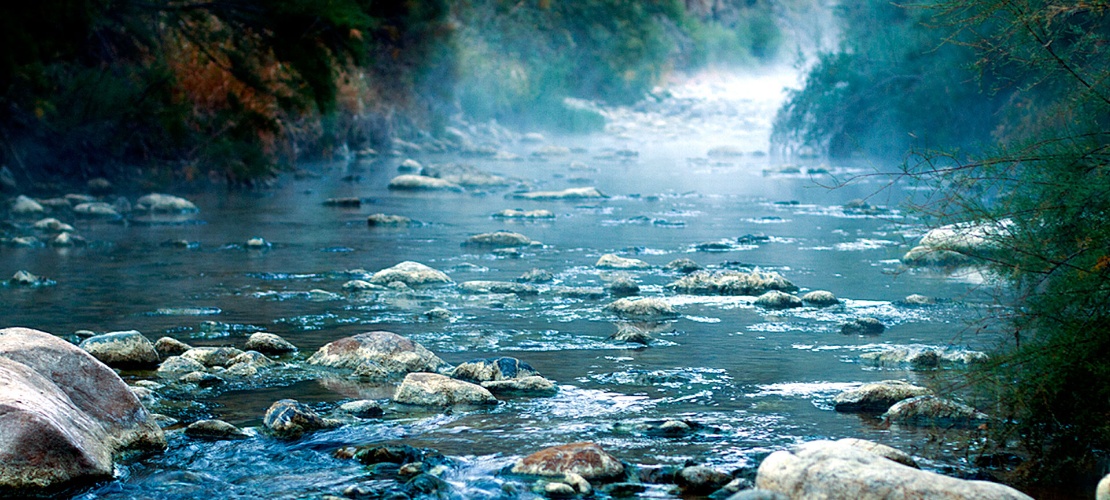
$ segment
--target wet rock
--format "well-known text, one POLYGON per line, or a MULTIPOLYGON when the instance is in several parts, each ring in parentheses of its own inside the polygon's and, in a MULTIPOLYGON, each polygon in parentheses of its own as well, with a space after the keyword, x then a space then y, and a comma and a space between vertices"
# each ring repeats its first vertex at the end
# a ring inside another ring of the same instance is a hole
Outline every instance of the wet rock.
POLYGON ((491 393, 498 396, 550 397, 554 395, 558 392, 558 388, 555 383, 541 376, 536 375, 510 379, 480 382, 480 386, 486 389, 491 393))
POLYGON ((370 400, 357 400, 341 404, 338 408, 338 411, 360 418, 376 418, 380 417, 384 414, 384 410, 377 402, 370 400))
POLYGON ((26 237, 17 237, 7 241, 12 246, 16 247, 33 248, 37 248, 42 246, 41 241, 31 235, 26 237))
POLYGON ((88 243, 84 238, 71 234, 73 233, 64 232, 57 235, 50 240, 50 245, 56 247, 72 247, 76 246, 79 247, 84 246, 88 243))
POLYGON ((888 348, 882 351, 861 354, 860 359, 869 364, 885 367, 908 367, 912 369, 929 369, 936 368, 946 365, 967 365, 988 360, 987 355, 981 352, 962 349, 939 348, 924 346, 900 346, 888 348))
POLYGON ((243 351, 232 347, 195 347, 180 355, 184 358, 196 361, 207 367, 212 367, 217 366, 226 367, 232 364, 232 360, 243 353, 243 351))
POLYGON ((45 284, 48 280, 33 274, 25 270, 20 270, 15 273, 9 281, 10 284, 21 286, 33 286, 43 284, 45 284))
POLYGON ((510 209, 506 209, 494 214, 492 217, 506 219, 553 219, 557 216, 552 212, 548 210, 532 210, 510 209))
POLYGON ((330 343, 322 347, 306 361, 312 365, 354 370, 355 375, 377 380, 386 380, 403 376, 411 372, 437 372, 451 368, 444 361, 420 345, 391 332, 375 331, 344 338, 330 343))
POLYGON ((356 208, 360 207, 362 203, 362 199, 355 197, 344 197, 340 198, 330 198, 324 201, 322 205, 333 207, 356 208))
POLYGON ((916 461, 909 455, 897 449, 875 442, 853 438, 845 438, 837 441, 838 444, 846 444, 880 456, 909 467, 918 468, 916 461))
POLYGON ((122 332, 113 332, 88 338, 81 343, 80 347, 102 362, 110 366, 124 368, 143 368, 156 366, 160 358, 153 344, 147 338, 137 331, 126 331, 122 332))
POLYGON ((597 300, 605 298, 608 295, 604 289, 597 287, 553 287, 552 292, 561 297, 574 299, 597 300))
POLYGON ((291 399, 283 399, 272 404, 266 412, 263 421, 264 426, 275 436, 285 439, 296 439, 306 434, 320 430, 340 426, 339 422, 322 417, 310 407, 291 399))
POLYGON ((616 480, 624 476, 625 470, 624 465, 617 459, 603 450, 599 445, 589 442, 578 442, 544 449, 518 460, 510 470, 516 474, 557 477, 570 473, 576 474, 590 481, 609 481, 616 480))
POLYGON ((150 388, 133 386, 129 389, 144 406, 149 406, 155 403, 157 399, 156 395, 150 388))
POLYGON ((419 175, 405 174, 393 178, 388 185, 388 189, 395 190, 420 191, 462 191, 462 187, 452 182, 442 179, 419 175))
POLYGON ((229 361, 227 366, 229 372, 238 366, 243 365, 248 365, 256 368, 270 366, 277 364, 276 362, 258 351, 248 350, 236 356, 229 361))
POLYGON ((462 282, 458 286, 459 290, 465 293, 478 294, 504 294, 509 293, 519 295, 538 295, 539 291, 536 287, 525 283, 494 281, 480 280, 462 282))
POLYGON ((160 376, 168 378, 175 378, 187 373, 196 372, 203 372, 205 369, 204 365, 194 360, 178 356, 171 356, 164 359, 155 372, 160 376))
POLYGON ((257 250, 268 249, 272 247, 271 243, 260 237, 252 237, 246 241, 245 246, 248 249, 257 250))
POLYGON ((1032 500, 1028 496, 1003 485, 981 481, 962 480, 908 467, 851 445, 827 441, 815 441, 798 446, 793 452, 779 451, 767 457, 759 467, 756 482, 758 488, 782 493, 794 498, 850 498, 862 500, 874 500, 894 498, 966 499, 999 500, 1032 500))
POLYGON ((624 342, 637 343, 645 345, 649 345, 654 339, 648 331, 635 325, 628 323, 617 323, 617 332, 612 335, 607 339, 619 342, 624 342))
POLYGON ((1000 241, 1007 236, 1012 222, 1006 219, 993 223, 965 223, 942 226, 931 230, 923 236, 919 244, 904 255, 901 260, 906 266, 925 267, 951 267, 971 265, 999 250, 1001 246, 1000 241))
POLYGON ((409 158, 404 160, 397 168, 398 172, 412 173, 416 173, 421 171, 424 167, 419 162, 413 159, 409 158))
POLYGON ((817 290, 809 292, 802 296, 802 301, 817 307, 826 307, 836 305, 840 303, 840 301, 835 295, 830 292, 822 290, 817 290))
POLYGON ((925 395, 931 392, 926 388, 910 384, 904 381, 894 380, 888 380, 880 382, 869 383, 857 388, 845 391, 837 395, 833 401, 835 410, 842 412, 886 412, 893 404, 906 399, 925 395))
POLYGON ((625 298, 619 299, 606 306, 606 310, 610 311, 623 318, 638 320, 656 320, 674 318, 679 314, 667 303, 661 299, 645 297, 643 298, 625 298))
POLYGON ((444 273, 420 263, 411 261, 406 261, 377 272, 370 279, 370 284, 381 285, 387 285, 393 282, 400 282, 411 287, 430 285, 439 285, 452 283, 451 279, 444 273))
POLYGON ((389 215, 382 213, 368 215, 367 222, 368 226, 374 227, 389 226, 407 226, 414 222, 410 218, 398 215, 389 215))
POLYGON ((53 232, 70 232, 74 231, 73 226, 66 224, 55 218, 44 218, 34 223, 33 226, 37 230, 53 232))
POLYGON ((791 500, 791 497, 777 492, 759 489, 749 489, 740 491, 727 498, 727 500, 791 500))
POLYGON ((76 205, 73 209, 75 215, 86 218, 117 219, 122 217, 120 213, 110 204, 102 202, 90 202, 76 205))
POLYGON ((642 260, 630 258, 625 258, 612 254, 605 254, 599 258, 594 267, 605 269, 619 269, 623 270, 636 269, 649 269, 651 265, 642 260))
POLYGON ((224 379, 214 374, 203 371, 193 371, 183 375, 178 378, 178 381, 182 383, 195 385, 201 388, 213 387, 224 383, 224 379))
POLYGON ((149 451, 165 449, 166 442, 162 431, 129 388, 112 370, 81 349, 49 333, 23 328, 0 329, 0 378, 4 385, 0 400, 3 416, 0 422, 0 490, 11 496, 36 496, 55 492, 60 488, 113 478, 113 459, 128 451, 149 451))
POLYGON ((184 213, 197 212, 198 210, 195 204, 183 198, 175 196, 157 193, 153 193, 140 197, 135 204, 135 209, 142 211, 170 213, 184 213))
POLYGON ((562 482, 555 481, 544 483, 542 493, 549 498, 570 498, 575 496, 577 492, 573 486, 562 482))
POLYGON ((508 248, 535 245, 540 244, 521 234, 507 231, 498 231, 496 232, 479 234, 471 236, 462 244, 464 246, 487 247, 492 248, 508 248))
POLYGON ((454 318, 454 314, 445 308, 437 307, 426 311, 421 315, 425 318, 431 321, 447 321, 454 318))
POLYGON ((358 448, 352 453, 352 457, 364 465, 372 465, 386 463, 401 465, 417 463, 422 463, 427 467, 433 467, 450 463, 448 459, 441 454, 433 450, 416 448, 408 445, 374 445, 358 448))
POLYGON ((450 378, 446 376, 433 373, 409 373, 402 382, 392 399, 399 403, 422 406, 444 407, 458 405, 497 405, 497 400, 488 390, 478 385, 450 378))
POLYGON ((877 319, 866 317, 864 318, 856 318, 840 325, 840 333, 847 335, 877 335, 885 331, 885 325, 877 319))
POLYGON ((610 294, 617 297, 624 297, 637 295, 640 291, 639 285, 631 279, 622 276, 614 279, 609 282, 606 287, 610 294))
POLYGON ((465 187, 490 188, 512 185, 514 181, 498 175, 487 172, 473 166, 458 164, 445 164, 443 165, 428 166, 421 170, 421 175, 441 179, 465 187))
POLYGON ((194 422, 186 427, 184 431, 185 435, 193 438, 217 440, 238 439, 242 439, 250 437, 236 426, 221 420, 215 419, 194 422))
POLYGON ((19 195, 11 204, 9 211, 12 215, 21 216, 29 216, 41 214, 45 212, 45 208, 38 202, 24 195, 19 195))
POLYGON ((733 478, 729 475, 711 468, 702 466, 692 466, 681 469, 675 476, 675 482, 683 491, 686 495, 705 495, 715 491, 732 481, 733 478))
POLYGON ((942 426, 975 425, 987 420, 988 416, 969 406, 950 400, 930 395, 924 395, 898 401, 881 416, 887 422, 924 426, 944 425, 942 426))
POLYGON ((515 280, 519 282, 534 283, 546 283, 554 280, 553 274, 545 270, 534 268, 526 272, 515 280))
POLYGON ((903 299, 902 304, 912 306, 928 306, 936 304, 936 300, 930 297, 918 294, 911 294, 903 299))
POLYGON ((802 307, 803 303, 802 299, 792 295, 776 290, 771 290, 760 295, 754 302, 755 305, 769 309, 785 309, 802 307))
POLYGON ((274 355, 279 355, 297 352, 298 348, 281 337, 272 333, 256 332, 249 337, 244 347, 245 349, 259 352, 263 354, 274 355))
POLYGON ((516 193, 512 196, 519 199, 540 200, 569 200, 596 199, 609 198, 594 187, 582 187, 580 188, 571 188, 560 191, 540 191, 520 193, 516 193))
POLYGON ((386 289, 382 286, 376 285, 364 280, 350 280, 342 285, 343 290, 350 292, 358 292, 381 291, 386 289))
POLYGON ((160 337, 154 344, 154 348, 160 359, 166 359, 172 356, 178 356, 193 348, 185 343, 170 337, 160 337))
POLYGON ((680 293, 702 295, 758 295, 773 290, 788 292, 796 291, 797 287, 788 280, 776 272, 764 272, 756 269, 750 272, 736 271, 720 271, 716 272, 700 271, 690 274, 666 286, 680 293))
POLYGON ((687 274, 697 271, 702 268, 694 261, 687 258, 679 258, 668 263, 665 267, 667 269, 676 271, 687 274))
POLYGON ((513 379, 540 375, 532 366, 525 362, 513 357, 499 357, 495 358, 476 359, 460 364, 451 372, 451 376, 457 379, 477 383, 489 381, 513 379))

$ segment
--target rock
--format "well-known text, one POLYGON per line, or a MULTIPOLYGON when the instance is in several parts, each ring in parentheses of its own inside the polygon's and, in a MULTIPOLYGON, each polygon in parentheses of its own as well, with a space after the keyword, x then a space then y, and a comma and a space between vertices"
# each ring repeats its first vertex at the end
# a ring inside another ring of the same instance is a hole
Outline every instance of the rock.
POLYGON ((256 332, 249 337, 244 347, 245 349, 259 352, 263 354, 274 355, 279 355, 297 352, 298 348, 278 335, 262 332, 256 332))
POLYGON ((12 285, 31 286, 43 284, 47 282, 44 278, 37 276, 25 270, 20 270, 15 273, 9 281, 12 285))
POLYGON ((605 254, 599 258, 595 266, 604 269, 619 269, 623 270, 636 269, 649 269, 651 265, 639 259, 627 258, 620 257, 614 254, 605 254))
POLYGON ((196 421, 187 426, 184 431, 184 435, 194 438, 219 440, 230 439, 241 439, 250 437, 236 426, 221 420, 215 419, 196 421))
POLYGON ((866 318, 856 318, 840 325, 840 333, 847 335, 877 335, 882 333, 885 329, 885 325, 880 321, 874 318, 864 317, 866 318))
POLYGON ((715 491, 727 484, 734 479, 729 475, 705 466, 692 466, 681 469, 675 476, 675 482, 682 489, 684 494, 691 495, 706 495, 715 491))
POLYGON ((10 207, 10 212, 12 215, 23 216, 38 215, 45 212, 45 208, 38 202, 24 195, 19 195, 12 203, 10 207))
POLYGON ((802 301, 809 304, 819 307, 826 307, 836 305, 840 303, 840 301, 835 295, 830 292, 822 290, 818 290, 809 292, 802 296, 802 301))
POLYGON ((575 496, 577 492, 573 486, 562 482, 548 482, 544 484, 543 491, 544 495, 550 498, 569 498, 575 496))
POLYGON ((306 434, 320 430, 340 426, 339 422, 322 417, 308 406, 291 399, 283 399, 272 404, 266 412, 263 421, 264 426, 277 437, 285 439, 296 439, 306 434))
POLYGON ((503 231, 479 234, 471 236, 463 243, 463 246, 468 246, 498 248, 508 248, 535 245, 540 244, 523 235, 518 233, 503 231))
POLYGON ((611 335, 608 339, 620 342, 624 342, 639 343, 645 345, 649 345, 654 340, 650 333, 632 324, 626 323, 617 323, 617 332, 611 335))
POLYGON ((894 423, 927 426, 941 425, 945 426, 974 425, 986 420, 988 416, 964 404, 930 395, 923 395, 899 401, 889 408, 881 417, 886 421, 894 423))
POLYGON ((248 350, 232 358, 228 363, 229 371, 239 365, 247 365, 255 367, 262 367, 275 365, 276 362, 258 351, 248 350))
POLYGON ((356 208, 361 207, 362 203, 362 199, 355 197, 343 197, 339 198, 330 198, 324 201, 322 205, 333 207, 356 208))
POLYGON ((80 347, 102 362, 110 366, 124 368, 152 368, 158 364, 160 358, 153 344, 147 338, 137 331, 112 332, 88 338, 81 343, 80 347))
POLYGON ((368 216, 367 220, 368 226, 372 227, 389 226, 406 226, 412 224, 412 219, 403 216, 395 215, 389 215, 382 213, 378 213, 368 216))
POLYGON ((497 405, 497 399, 486 389, 478 385, 453 379, 449 377, 433 373, 408 373, 394 395, 393 400, 399 403, 422 406, 431 406, 442 407, 458 405, 497 405))
POLYGON ((472 166, 459 164, 447 164, 443 165, 428 166, 422 169, 421 174, 425 176, 441 179, 460 186, 486 188, 507 186, 513 184, 515 181, 482 170, 472 166))
POLYGON ((690 274, 666 286, 680 293, 702 295, 758 295, 773 290, 788 292, 796 291, 797 287, 781 275, 775 272, 764 272, 756 269, 750 272, 736 271, 720 271, 716 272, 698 271, 690 274))
POLYGON ((606 310, 610 311, 623 318, 639 320, 657 320, 677 317, 678 313, 671 306, 661 299, 644 297, 646 298, 621 298, 606 306, 606 310))
POLYGON ((196 361, 207 367, 219 366, 226 367, 232 365, 232 360, 243 353, 243 351, 232 347, 195 347, 180 355, 184 358, 196 361))
POLYGON ((398 172, 413 173, 420 172, 424 167, 417 161, 413 159, 409 158, 404 160, 397 168, 398 172))
POLYGON ((510 293, 520 295, 538 295, 539 291, 536 287, 525 283, 494 281, 478 280, 460 283, 458 286, 459 290, 465 293, 478 294, 501 294, 510 293))
POLYGON ((431 321, 447 321, 453 319, 454 316, 452 312, 442 307, 437 307, 426 311, 422 315, 427 319, 431 321))
POLYGON ((621 478, 625 472, 624 465, 617 459, 603 450, 599 445, 589 442, 580 442, 543 449, 517 461, 511 470, 512 473, 538 476, 559 477, 569 473, 574 473, 590 481, 612 481, 621 478))
POLYGON ((561 481, 573 487, 576 492, 581 495, 589 495, 592 491, 592 486, 586 479, 579 475, 572 472, 563 474, 564 475, 561 481))
POLYGON ((837 395, 833 401, 835 410, 842 412, 870 412, 877 413, 886 411, 897 402, 910 398, 930 394, 929 389, 897 380, 888 380, 880 382, 869 383, 857 388, 845 391, 837 395))
POLYGON ((364 465, 373 465, 385 463, 403 465, 419 463, 433 467, 449 463, 448 459, 441 454, 433 450, 416 448, 408 445, 374 445, 365 447, 360 447, 352 453, 352 457, 364 465))
POLYGON ((902 303, 905 305, 916 306, 928 306, 936 304, 936 300, 930 297, 918 294, 911 294, 903 299, 902 303))
POLYGON ((939 348, 924 346, 898 346, 887 348, 882 351, 865 353, 860 355, 860 359, 872 365, 884 367, 908 367, 916 370, 937 368, 946 364, 950 365, 955 364, 965 365, 987 361, 987 355, 981 352, 961 349, 939 348))
POLYGON ((1110 500, 1110 474, 1106 475, 1099 482, 1096 489, 1096 500, 1110 500))
POLYGON ((803 301, 797 297, 777 290, 771 290, 760 295, 754 302, 755 305, 770 309, 785 309, 802 307, 803 301))
POLYGON ((34 223, 33 226, 37 230, 53 232, 70 232, 74 231, 73 226, 64 223, 55 218, 44 218, 34 223))
POLYGON ((512 196, 519 199, 538 200, 569 200, 596 199, 609 198, 594 187, 582 187, 580 188, 571 188, 560 191, 541 191, 520 193, 516 193, 512 196))
POLYGON ((260 237, 252 237, 246 241, 245 246, 248 249, 258 250, 271 248, 272 244, 264 239, 260 237))
POLYGON ((633 296, 639 294, 640 288, 638 284, 629 278, 621 276, 614 279, 609 282, 606 287, 610 294, 617 297, 633 296))
POLYGON ((356 375, 378 380, 386 380, 400 377, 412 372, 438 372, 451 368, 444 361, 420 345, 391 332, 375 331, 344 338, 330 343, 322 347, 306 361, 312 365, 354 370, 356 375))
POLYGON ((166 359, 172 356, 178 356, 193 348, 187 344, 169 337, 160 337, 154 344, 154 348, 160 359, 166 359))
POLYGON ((918 246, 914 247, 901 258, 902 262, 909 266, 953 267, 973 264, 983 258, 988 257, 1001 249, 1001 240, 1008 236, 1012 222, 1009 218, 1000 221, 987 223, 965 223, 942 226, 931 230, 923 236, 918 246))
POLYGON ((113 459, 128 451, 151 451, 165 449, 166 442, 162 431, 131 390, 112 370, 81 349, 49 333, 23 328, 0 329, 0 380, 4 387, 0 395, 0 485, 6 496, 38 496, 57 492, 61 489, 113 478, 113 459))
POLYGON ((363 280, 350 280, 342 285, 343 290, 350 292, 358 292, 381 291, 386 289, 385 287, 372 284, 370 282, 363 280))
POLYGON ((909 467, 915 468, 919 468, 915 460, 909 455, 892 447, 870 441, 853 438, 846 438, 836 441, 840 444, 846 444, 880 456, 909 467))
POLYGON ((665 268, 687 274, 697 271, 701 268, 695 261, 687 258, 678 258, 666 264, 665 268))
POLYGON ((194 360, 178 356, 169 356, 159 366, 157 370, 157 375, 168 378, 175 378, 187 373, 196 372, 203 372, 205 369, 204 365, 194 360))
POLYGON ((756 482, 758 488, 782 493, 792 498, 849 498, 863 500, 875 500, 895 498, 961 499, 992 500, 1031 500, 1031 498, 1009 487, 989 482, 962 480, 908 467, 848 444, 826 441, 814 441, 800 446, 792 452, 779 451, 768 456, 759 467, 756 482))
POLYGON ((554 277, 552 273, 541 269, 534 268, 526 272, 515 280, 519 282, 538 283, 544 283, 553 281, 554 277))
POLYGON ((114 187, 110 181, 104 178, 99 177, 90 179, 87 181, 86 186, 91 193, 103 194, 111 192, 114 188, 114 187))
POLYGON ((510 209, 506 209, 492 215, 493 217, 507 219, 553 219, 557 216, 552 212, 548 210, 532 210, 510 209))
POLYGON ((384 269, 374 274, 370 279, 370 283, 376 285, 387 285, 393 282, 400 282, 411 287, 417 286, 449 284, 453 281, 442 272, 417 262, 406 261, 389 268, 384 269))
POLYGON ((750 489, 746 490, 740 491, 727 498, 727 500, 791 500, 791 497, 777 492, 759 489, 750 489))
POLYGON ((558 392, 558 388, 555 383, 539 375, 501 380, 496 380, 481 382, 480 386, 486 389, 495 395, 502 396, 513 396, 544 397, 553 396, 558 392))
POLYGON ((203 371, 193 371, 188 373, 187 373, 178 378, 179 382, 187 384, 193 384, 201 388, 213 387, 224 383, 224 380, 220 377, 214 374, 203 371))
POLYGON ((607 295, 604 289, 597 287, 566 287, 561 286, 552 288, 552 292, 561 297, 574 299, 593 300, 603 299, 607 295))
POLYGON ((405 174, 393 178, 388 185, 388 189, 395 190, 422 191, 462 191, 462 187, 456 184, 443 179, 419 175, 405 174))
POLYGON ((477 359, 460 364, 451 372, 451 376, 460 380, 476 383, 491 381, 496 381, 521 378, 539 375, 537 371, 527 363, 516 358, 508 357, 477 359))
POLYGON ((77 205, 73 208, 74 214, 80 217, 91 218, 118 219, 122 217, 120 213, 110 204, 102 202, 91 202, 87 203, 82 203, 77 205))
POLYGON ((191 202, 183 198, 175 196, 157 193, 153 193, 140 197, 135 204, 135 209, 142 211, 170 213, 182 213, 197 212, 198 208, 191 202))
POLYGON ((58 247, 86 246, 87 242, 84 238, 71 234, 73 233, 64 232, 55 236, 50 242, 51 246, 58 247))
POLYGON ((377 402, 369 400, 357 400, 341 404, 338 408, 338 411, 360 418, 375 418, 380 417, 384 414, 384 410, 377 402))

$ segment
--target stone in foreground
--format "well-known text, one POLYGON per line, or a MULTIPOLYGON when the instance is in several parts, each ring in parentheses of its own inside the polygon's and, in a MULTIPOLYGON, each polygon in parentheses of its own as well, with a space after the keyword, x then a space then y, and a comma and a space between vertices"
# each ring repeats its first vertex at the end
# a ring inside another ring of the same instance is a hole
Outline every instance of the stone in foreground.
POLYGON ((617 459, 602 449, 599 445, 589 442, 580 442, 548 448, 529 455, 516 462, 511 471, 516 474, 556 477, 572 472, 590 481, 600 480, 605 481, 619 480, 625 473, 624 465, 617 459))
POLYGON ((378 380, 386 380, 400 377, 412 372, 437 372, 451 368, 448 364, 422 346, 394 333, 382 331, 374 331, 340 339, 325 345, 308 359, 307 363, 313 365, 354 370, 356 375, 378 380))
POLYGON ((815 441, 798 446, 793 452, 779 451, 768 456, 759 467, 756 482, 757 488, 781 493, 792 499, 830 499, 883 500, 897 498, 913 498, 951 500, 1032 500, 1029 496, 1004 485, 982 481, 962 480, 912 468, 846 443, 823 441, 815 441))
POLYGON ((488 390, 478 385, 450 378, 446 376, 433 373, 409 373, 405 378, 392 398, 397 402, 410 405, 443 407, 458 405, 497 405, 497 400, 488 390))

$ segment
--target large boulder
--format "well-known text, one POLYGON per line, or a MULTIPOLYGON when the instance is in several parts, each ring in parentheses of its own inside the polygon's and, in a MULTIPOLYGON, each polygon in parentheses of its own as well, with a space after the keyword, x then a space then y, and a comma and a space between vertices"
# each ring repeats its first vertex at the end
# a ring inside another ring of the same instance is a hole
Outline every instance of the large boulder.
POLYGON ((125 331, 121 332, 113 332, 91 337, 81 342, 80 347, 102 362, 110 366, 124 368, 144 368, 156 366, 159 362, 159 356, 153 343, 138 331, 125 331))
POLYGON ((158 193, 152 193, 147 195, 140 197, 135 204, 135 209, 142 211, 170 213, 180 213, 197 212, 198 210, 195 204, 183 198, 175 196, 158 193))
POLYGON ((427 176, 406 174, 394 177, 388 185, 388 189, 395 190, 426 191, 462 191, 461 186, 447 180, 427 176))
POLYGON ((399 403, 422 406, 431 406, 442 407, 458 405, 495 405, 498 401, 488 390, 478 385, 454 379, 443 375, 432 373, 409 373, 404 379, 393 396, 393 400, 399 403))
POLYGON ((48 333, 24 328, 0 329, 0 430, 0 491, 12 496, 35 495, 113 477, 113 458, 124 451, 151 451, 165 448, 166 442, 162 431, 129 388, 112 370, 81 349, 48 333))
POLYGON ((369 280, 371 284, 383 286, 393 282, 400 282, 411 287, 417 286, 449 284, 453 281, 444 273, 420 263, 411 261, 406 261, 374 273, 369 280))
POLYGON ((378 380, 385 380, 399 378, 413 372, 439 372, 449 369, 450 365, 422 346, 394 333, 382 331, 374 331, 340 339, 323 346, 307 360, 307 364, 353 370, 356 375, 378 380))
POLYGON ((542 191, 519 193, 513 194, 513 198, 535 200, 573 200, 609 198, 594 187, 582 187, 580 188, 572 188, 559 191, 542 191))
POLYGON ((603 450, 599 445, 589 442, 580 442, 543 449, 517 461, 510 471, 516 474, 521 474, 554 477, 562 476, 568 473, 574 473, 588 480, 612 481, 621 478, 625 473, 625 467, 618 459, 603 450))
POLYGON ((842 392, 835 397, 833 403, 836 411, 845 412, 869 412, 880 413, 886 411, 897 402, 914 397, 930 394, 929 389, 898 380, 887 380, 878 382, 865 384, 859 387, 842 392))
POLYGON ((1012 224, 1011 220, 1006 219, 990 223, 965 223, 942 226, 931 230, 923 236, 918 245, 906 253, 902 258, 904 265, 920 267, 928 266, 939 267, 952 267, 972 264, 1000 250, 1002 239, 1006 237, 1012 224))
POLYGON ((666 286, 680 293, 700 295, 759 295, 771 290, 776 290, 784 292, 792 292, 797 290, 796 286, 777 272, 764 272, 757 269, 750 272, 738 271, 720 271, 716 272, 696 271, 666 286))
POLYGON ((606 306, 606 309, 623 318, 637 320, 657 320, 675 318, 678 314, 671 305, 661 299, 649 297, 641 298, 621 298, 606 306))
POLYGON ((781 493, 792 499, 829 499, 850 498, 858 500, 884 500, 896 498, 921 498, 951 500, 1032 500, 1029 496, 1003 485, 982 481, 962 480, 906 466, 848 443, 824 441, 815 441, 798 446, 793 452, 779 451, 768 456, 759 467, 756 480, 757 488, 781 493))

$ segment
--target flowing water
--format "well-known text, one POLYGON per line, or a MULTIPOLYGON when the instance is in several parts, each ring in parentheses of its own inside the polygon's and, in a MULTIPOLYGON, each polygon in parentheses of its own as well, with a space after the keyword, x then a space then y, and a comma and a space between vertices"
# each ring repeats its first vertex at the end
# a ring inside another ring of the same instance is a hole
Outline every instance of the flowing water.
MULTIPOLYGON (((708 75, 679 84, 633 107, 604 110, 610 122, 606 132, 583 137, 547 137, 546 142, 571 149, 563 155, 532 156, 543 144, 509 138, 498 147, 521 156, 520 162, 442 154, 413 154, 423 164, 460 162, 524 182, 528 189, 552 190, 593 185, 611 197, 597 200, 535 201, 510 198, 513 188, 471 189, 461 192, 399 192, 385 188, 404 156, 311 166, 319 175, 283 178, 274 189, 246 192, 218 189, 186 195, 202 209, 195 217, 131 224, 72 220, 87 248, 0 248, 0 271, 9 275, 22 268, 56 281, 53 286, 0 288, 3 325, 32 327, 68 336, 77 330, 139 330, 152 340, 167 335, 194 345, 239 345, 254 331, 275 332, 300 347, 302 360, 328 341, 371 330, 391 330, 420 343, 451 363, 504 355, 523 359, 561 387, 552 398, 510 398, 488 411, 421 412, 389 405, 389 391, 297 368, 190 394, 165 391, 153 409, 186 423, 201 418, 221 418, 253 432, 245 441, 198 441, 170 431, 167 452, 121 465, 118 480, 83 494, 83 498, 298 498, 334 494, 369 479, 361 464, 333 456, 340 446, 399 442, 434 449, 458 461, 445 478, 458 498, 496 498, 514 491, 500 471, 523 455, 551 445, 594 440, 627 463, 643 466, 705 464, 725 471, 752 470, 768 452, 812 439, 858 437, 879 441, 916 454, 926 468, 959 473, 969 466, 957 451, 966 436, 883 424, 872 417, 836 413, 829 402, 838 392, 864 382, 893 378, 924 382, 935 373, 872 367, 858 356, 897 344, 983 349, 994 339, 965 332, 967 321, 990 314, 990 301, 973 280, 902 269, 897 260, 922 233, 922 225, 900 208, 917 190, 885 187, 890 178, 868 175, 894 166, 867 162, 848 164, 797 163, 795 169, 766 154, 771 118, 792 75, 708 75), (689 258, 706 268, 753 266, 781 273, 804 290, 830 290, 843 301, 839 306, 772 311, 752 306, 753 297, 683 296, 663 287, 681 275, 662 266, 677 258, 689 258), (342 284, 409 259, 447 272, 453 280, 513 280, 535 267, 555 275, 537 296, 465 294, 453 287, 348 295, 342 284), (260 433, 262 414, 277 399, 293 398, 325 411, 359 396, 383 399, 387 415, 288 443, 260 433), (650 346, 609 341, 620 320, 604 309, 612 297, 569 297, 549 292, 553 287, 602 287, 617 274, 635 279, 644 296, 662 297, 680 312, 678 319, 647 325, 655 339, 650 346), (543 243, 518 252, 500 253, 460 245, 470 235, 497 230, 516 231, 543 243), (888 327, 880 336, 842 336, 840 324, 856 317, 876 317, 888 327), (593 264, 607 252, 645 260, 652 268, 627 271, 598 270, 593 264), (676 439, 650 432, 663 419, 683 419, 701 424, 696 432, 676 439), (551 210, 555 219, 522 222, 495 218, 491 214, 510 208, 551 210), (402 227, 367 227, 371 213, 404 214, 420 223, 402 227), (941 299, 936 305, 915 308, 900 301, 913 292, 941 299), (365 201, 358 209, 324 206, 324 199, 357 196, 365 201), (428 319, 422 313, 438 306, 451 312, 451 319, 428 319), (272 244, 264 250, 247 249, 244 242, 257 235, 272 244), (740 156, 708 155, 716 146, 731 146, 740 156), (871 208, 844 205, 864 197, 871 208)), ((670 486, 649 487, 643 497, 673 498, 670 486)), ((152 374, 124 372, 131 383, 152 374)))

